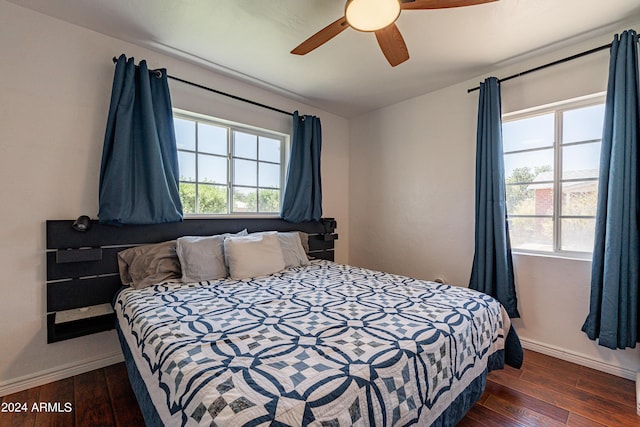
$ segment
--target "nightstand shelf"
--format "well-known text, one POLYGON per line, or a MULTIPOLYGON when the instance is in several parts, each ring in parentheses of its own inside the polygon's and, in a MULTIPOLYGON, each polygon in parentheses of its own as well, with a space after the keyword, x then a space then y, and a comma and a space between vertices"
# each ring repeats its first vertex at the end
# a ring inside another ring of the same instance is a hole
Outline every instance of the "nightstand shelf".
POLYGON ((115 314, 110 304, 102 304, 93 306, 61 311, 47 314, 48 337, 47 342, 51 343, 109 330, 114 329, 115 325, 115 314))

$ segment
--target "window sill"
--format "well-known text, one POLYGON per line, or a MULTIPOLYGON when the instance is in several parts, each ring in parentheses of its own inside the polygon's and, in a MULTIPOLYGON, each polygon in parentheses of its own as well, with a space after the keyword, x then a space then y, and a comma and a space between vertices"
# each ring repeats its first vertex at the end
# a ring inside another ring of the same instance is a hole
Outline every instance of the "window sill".
POLYGON ((561 253, 552 253, 530 252, 512 250, 512 254, 516 256, 523 256, 532 257, 549 258, 562 260, 587 262, 591 263, 592 259, 592 255, 591 253, 583 255, 581 254, 575 254, 569 253, 565 254, 561 253))
POLYGON ((235 219, 242 218, 259 218, 270 219, 281 218, 279 214, 271 213, 237 213, 233 214, 184 214, 185 219, 227 219, 231 218, 235 219))

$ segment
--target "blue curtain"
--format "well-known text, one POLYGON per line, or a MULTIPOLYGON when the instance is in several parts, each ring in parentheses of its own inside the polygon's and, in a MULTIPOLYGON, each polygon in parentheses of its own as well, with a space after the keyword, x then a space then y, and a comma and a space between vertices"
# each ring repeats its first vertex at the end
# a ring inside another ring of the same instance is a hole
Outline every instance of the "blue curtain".
POLYGON ((99 223, 119 225, 126 224, 146 224, 181 221, 182 217, 182 207, 179 195, 179 171, 171 102, 165 69, 149 71, 144 60, 136 67, 133 59, 121 55, 116 64, 109 112, 105 134, 99 184, 99 223))
POLYGON ((640 257, 639 236, 640 197, 638 160, 639 156, 640 101, 639 96, 638 37, 634 31, 626 31, 619 37, 615 36, 610 53, 610 67, 601 152, 598 201, 597 206, 595 241, 592 264, 590 311, 582 328, 591 340, 598 340, 599 344, 612 349, 634 347, 638 341, 639 320, 638 315, 639 302, 638 297, 640 257))
POLYGON ((288 221, 296 223, 310 221, 320 221, 322 214, 322 196, 320 167, 321 153, 321 123, 318 117, 308 115, 301 117, 296 110, 293 116, 293 131, 287 180, 280 217, 288 221))
POLYGON ((501 114, 501 99, 499 82, 494 76, 480 84, 478 115, 476 157, 475 234, 475 251, 469 287, 492 296, 504 306, 510 317, 519 317, 514 281, 514 275, 506 212, 506 194, 505 190, 501 114))

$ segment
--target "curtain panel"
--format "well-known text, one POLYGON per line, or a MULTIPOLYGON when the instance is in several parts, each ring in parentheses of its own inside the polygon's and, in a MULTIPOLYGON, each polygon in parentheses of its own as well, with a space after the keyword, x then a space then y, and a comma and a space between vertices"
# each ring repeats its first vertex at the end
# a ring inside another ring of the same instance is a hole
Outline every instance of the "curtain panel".
POLYGON ((321 156, 321 123, 318 117, 307 115, 300 117, 297 110, 293 116, 293 127, 288 174, 281 212, 281 216, 284 220, 296 223, 311 221, 319 221, 322 216, 321 156))
POLYGON ((133 59, 120 55, 116 64, 109 112, 105 134, 99 182, 99 223, 119 225, 128 224, 147 224, 182 221, 182 206, 179 195, 179 171, 171 101, 168 87, 166 70, 148 70, 145 60, 136 66, 133 59))
POLYGON ((512 257, 507 221, 501 114, 501 99, 499 81, 494 77, 490 77, 480 84, 478 114, 476 156, 475 231, 475 250, 469 287, 492 296, 503 305, 510 317, 519 317, 517 305, 512 257))
POLYGON ((582 329, 590 339, 595 340, 601 345, 612 349, 634 347, 638 341, 639 320, 638 316, 639 306, 638 294, 640 261, 639 230, 640 202, 639 174, 638 163, 639 159, 640 111, 638 55, 638 34, 631 30, 615 36, 610 51, 610 65, 601 153, 594 250, 592 264, 590 310, 582 329))

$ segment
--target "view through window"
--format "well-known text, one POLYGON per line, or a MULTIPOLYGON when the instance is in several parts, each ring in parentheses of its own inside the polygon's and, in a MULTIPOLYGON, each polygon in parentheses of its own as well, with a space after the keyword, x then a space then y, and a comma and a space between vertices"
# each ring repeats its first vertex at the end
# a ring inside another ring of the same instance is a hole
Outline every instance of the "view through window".
POLYGON ((575 102, 522 114, 510 114, 503 117, 503 137, 507 206, 511 243, 514 250, 585 255, 593 251, 598 184, 599 162, 604 112, 602 96, 588 101, 575 102))
POLYGON ((243 214, 247 213, 266 214, 279 213, 285 176, 285 156, 287 136, 283 134, 199 116, 175 112, 174 118, 180 173, 180 194, 185 214, 243 214))

